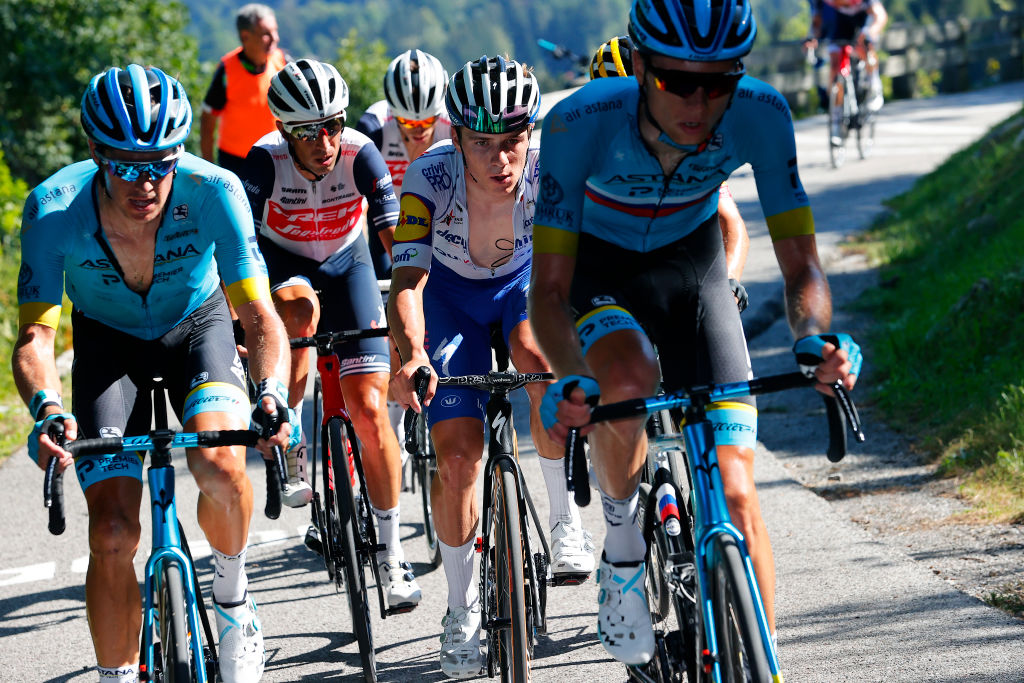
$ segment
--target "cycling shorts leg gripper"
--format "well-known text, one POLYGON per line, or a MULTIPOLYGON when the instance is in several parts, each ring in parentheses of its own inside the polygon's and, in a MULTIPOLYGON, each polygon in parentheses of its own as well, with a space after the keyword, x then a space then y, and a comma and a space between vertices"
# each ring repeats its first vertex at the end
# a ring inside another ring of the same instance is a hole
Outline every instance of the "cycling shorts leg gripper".
POLYGON ((184 403, 182 422, 187 423, 189 419, 200 413, 218 412, 229 413, 238 417, 244 427, 249 425, 251 409, 247 393, 236 385, 222 382, 208 382, 199 385, 193 389, 186 395, 184 403))
POLYGON ((605 305, 594 309, 581 317, 576 324, 582 347, 582 352, 585 356, 592 344, 607 334, 620 330, 631 329, 644 334, 643 329, 629 311, 619 306, 605 305))
POLYGON ((713 428, 716 446, 738 446, 752 449, 756 446, 757 432, 757 409, 749 404, 736 401, 726 401, 711 403, 706 409, 706 415, 713 428))
MULTIPOLYGON (((118 453, 99 456, 75 457, 75 469, 83 492, 92 485, 98 482, 118 477, 126 477, 133 478, 141 482, 143 478, 143 465, 144 453, 123 451, 118 453)), ((115 436, 108 429, 104 436, 115 436)))

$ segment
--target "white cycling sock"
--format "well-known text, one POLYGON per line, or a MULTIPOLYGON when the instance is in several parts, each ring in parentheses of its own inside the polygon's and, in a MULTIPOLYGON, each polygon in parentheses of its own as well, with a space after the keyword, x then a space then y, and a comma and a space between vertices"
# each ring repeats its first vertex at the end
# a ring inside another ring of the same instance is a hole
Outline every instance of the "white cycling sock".
POLYGON ((212 592, 214 601, 222 605, 230 605, 241 603, 244 599, 247 586, 247 578, 244 568, 245 563, 246 549, 233 556, 226 555, 215 549, 211 548, 214 559, 215 573, 212 583, 212 592))
POLYGON ((137 674, 137 665, 126 666, 113 668, 108 668, 97 666, 97 671, 99 675, 99 683, 137 683, 138 679, 137 674))
POLYGON ((567 488, 564 466, 564 457, 554 460, 538 457, 546 487, 550 506, 549 515, 549 529, 553 528, 558 522, 570 522, 573 527, 580 528, 581 522, 579 511, 574 499, 570 494, 567 488))
POLYGON ((461 546, 453 547, 439 541, 439 546, 448 586, 448 608, 461 607, 470 607, 478 601, 478 589, 474 577, 474 569, 475 541, 471 541, 461 546))
POLYGON ((401 455, 404 462, 408 454, 405 449, 404 418, 405 410, 400 403, 388 400, 387 404, 389 419, 398 439, 401 455))
POLYGON ((385 545, 385 549, 378 552, 376 557, 378 564, 389 556, 397 562, 405 561, 404 554, 400 542, 400 527, 399 516, 400 504, 388 510, 381 510, 372 505, 371 509, 376 519, 378 532, 378 543, 385 545))
POLYGON ((606 523, 606 536, 604 548, 604 555, 608 562, 633 562, 645 560, 646 546, 642 532, 637 523, 638 488, 628 498, 621 500, 615 499, 601 491, 603 513, 606 523))

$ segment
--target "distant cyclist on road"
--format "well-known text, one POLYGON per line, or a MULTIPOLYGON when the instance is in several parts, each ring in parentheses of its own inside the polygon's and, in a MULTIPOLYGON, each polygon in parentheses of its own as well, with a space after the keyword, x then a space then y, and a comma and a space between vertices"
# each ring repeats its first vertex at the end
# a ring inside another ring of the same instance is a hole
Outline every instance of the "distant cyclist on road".
MULTIPOLYGON (((228 307, 220 288, 221 278, 250 338, 262 340, 250 350, 250 373, 259 386, 258 410, 286 414, 287 338, 272 305, 264 263, 256 249, 251 213, 236 175, 183 151, 193 115, 182 85, 158 69, 131 64, 126 69, 112 68, 92 78, 82 100, 82 121, 92 158, 63 168, 33 190, 26 202, 22 228, 22 261, 19 281, 20 327, 12 362, 15 381, 36 422, 28 443, 29 454, 41 468, 56 456, 59 471, 72 465, 72 456, 44 435, 52 421, 63 421, 68 438, 147 434, 152 414, 149 386, 155 373, 165 378, 173 408, 187 431, 247 428, 250 408, 242 366, 236 353, 228 307), (65 290, 72 303, 75 360, 72 371, 74 416, 64 408, 53 345, 65 290)), ((128 683, 137 680, 142 604, 133 562, 139 543, 143 460, 137 453, 124 452, 99 459, 81 459, 74 464, 88 505, 90 558, 86 581, 86 607, 102 682, 128 683)), ((215 570, 212 587, 219 641, 221 678, 228 683, 258 681, 264 668, 263 635, 244 569, 253 493, 245 470, 245 448, 188 449, 188 463, 199 487, 198 520, 212 548, 215 570)), ((288 448, 289 428, 286 423, 269 443, 288 448)), ((269 455, 268 442, 261 440, 259 448, 269 455)))
MULTIPOLYGON (((883 106, 883 92, 876 49, 889 17, 880 0, 811 0, 812 21, 810 38, 806 44, 812 50, 820 39, 828 44, 831 64, 829 83, 833 82, 839 70, 841 43, 855 43, 859 58, 865 63, 868 80, 868 95, 866 102, 869 111, 876 112, 883 106)), ((834 135, 838 137, 839 120, 830 121, 834 135)), ((842 114, 837 109, 836 114, 842 114)))
MULTIPOLYGON (((396 195, 400 195, 403 179, 410 162, 424 153, 432 144, 451 138, 451 125, 444 108, 444 99, 449 75, 436 57, 414 48, 403 53, 391 61, 383 80, 385 99, 372 104, 357 122, 356 129, 369 137, 381 153, 389 170, 396 195)), ((387 253, 371 241, 371 251, 378 279, 390 278, 391 261, 387 253)))
MULTIPOLYGON (((433 511, 449 592, 440 652, 441 670, 451 678, 477 677, 482 669, 480 600, 474 568, 474 542, 479 513, 475 491, 483 452, 486 391, 438 386, 435 377, 486 373, 492 368, 490 330, 497 325, 519 372, 544 372, 548 370, 526 318, 534 204, 538 196, 537 149, 530 147, 530 137, 539 109, 540 94, 535 76, 516 60, 484 57, 466 64, 450 80, 445 104, 454 129, 451 143, 437 146, 411 163, 403 181, 402 211, 393 252, 395 266, 388 306, 391 329, 404 363, 392 382, 396 399, 420 411, 411 380, 418 367, 431 364, 435 370, 425 401, 439 468, 432 492, 433 511)), ((549 497, 553 573, 583 581, 594 568, 592 539, 582 528, 579 513, 566 488, 561 451, 545 435, 537 412, 545 387, 538 383, 526 385, 531 405, 531 429, 549 497)))
MULTIPOLYGON (((386 326, 383 304, 360 225, 365 197, 372 237, 389 249, 399 210, 387 168, 370 139, 345 125, 349 94, 347 85, 334 66, 307 58, 288 63, 272 80, 268 103, 277 120, 277 131, 260 139, 249 154, 240 172, 259 232, 259 245, 267 262, 274 300, 290 337, 311 336, 319 330, 338 331, 386 326)), ((390 375, 389 346, 385 336, 336 347, 341 363, 341 389, 360 444, 372 508, 379 528, 379 540, 387 547, 376 555, 390 608, 407 608, 417 605, 422 595, 400 545, 399 522, 400 455, 397 439, 389 423, 385 404, 390 375)), ((305 440, 288 453, 289 480, 284 499, 292 507, 304 506, 313 496, 306 476, 307 448, 305 440)), ((310 363, 310 349, 294 349, 289 383, 289 404, 300 417, 310 363)))
MULTIPOLYGON (((749 0, 634 0, 629 25, 636 79, 606 78, 593 81, 556 105, 545 119, 541 155, 541 192, 535 213, 533 274, 530 289, 530 323, 559 380, 548 388, 542 412, 549 435, 562 442, 569 426, 586 425, 592 405, 648 396, 662 383, 667 390, 705 382, 743 381, 752 374, 741 324, 729 283, 717 215, 718 187, 734 169, 750 162, 785 284, 787 314, 800 364, 822 383, 841 379, 851 387, 860 368, 860 350, 848 335, 839 335, 834 345, 825 337, 831 322, 831 295, 816 252, 813 218, 798 175, 792 121, 784 98, 766 83, 745 76, 741 58, 751 50, 756 32, 749 0)), ((653 655, 654 639, 644 589, 646 546, 636 519, 640 472, 646 456, 643 419, 591 427, 591 451, 601 494, 607 534, 599 570, 598 636, 608 653, 627 664, 645 664, 653 655)), ((754 400, 750 399, 709 406, 730 515, 750 547, 769 622, 774 629, 774 562, 754 486, 753 465, 756 425, 754 400)))
MULTIPOLYGON (((725 247, 727 272, 740 312, 744 311, 748 304, 748 295, 740 280, 749 249, 749 235, 727 183, 723 182, 719 188, 718 217, 725 247)), ((593 56, 589 71, 591 80, 606 77, 630 77, 634 75, 632 61, 633 44, 628 35, 612 37, 598 48, 593 56)))

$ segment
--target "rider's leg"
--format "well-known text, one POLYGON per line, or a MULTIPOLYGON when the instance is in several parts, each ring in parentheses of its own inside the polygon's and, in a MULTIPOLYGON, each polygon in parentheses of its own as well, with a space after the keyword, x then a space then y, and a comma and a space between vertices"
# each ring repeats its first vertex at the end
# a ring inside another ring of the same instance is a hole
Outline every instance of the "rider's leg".
POLYGON ((84 490, 89 516, 89 536, 90 554, 86 580, 86 609, 99 667, 111 668, 137 667, 139 660, 139 635, 141 627, 141 598, 133 561, 138 548, 141 531, 139 517, 142 492, 142 481, 128 477, 117 477, 96 482, 84 490))
MULTIPOLYGON (((289 338, 315 335, 320 316, 320 308, 318 299, 313 289, 305 284, 293 284, 275 290, 273 294, 275 306, 285 326, 289 338)), ((291 368, 288 382, 289 398, 289 407, 300 410, 307 385, 310 364, 311 348, 293 349, 291 355, 291 368)))
POLYGON ((751 448, 735 446, 718 446, 717 451, 721 476, 731 519, 745 538, 756 573, 770 631, 775 632, 774 604, 775 586, 775 565, 769 536, 763 519, 754 481, 754 452, 751 448))

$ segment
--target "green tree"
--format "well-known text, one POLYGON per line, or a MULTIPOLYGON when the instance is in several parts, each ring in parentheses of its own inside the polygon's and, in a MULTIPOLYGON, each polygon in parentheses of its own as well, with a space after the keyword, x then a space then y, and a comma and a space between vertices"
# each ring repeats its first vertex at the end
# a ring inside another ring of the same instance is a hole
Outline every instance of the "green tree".
POLYGON ((361 38, 357 29, 353 28, 339 43, 335 65, 348 85, 350 93, 350 102, 347 112, 349 122, 353 125, 371 104, 384 98, 383 81, 388 65, 393 57, 388 54, 386 44, 380 40, 368 41, 361 38))
POLYGON ((87 157, 87 143, 78 123, 81 97, 91 77, 109 67, 137 63, 157 66, 182 81, 195 106, 203 96, 195 39, 184 32, 190 18, 184 5, 174 0, 21 0, 0 3, 0 140, 12 173, 34 185, 65 164, 87 157))

